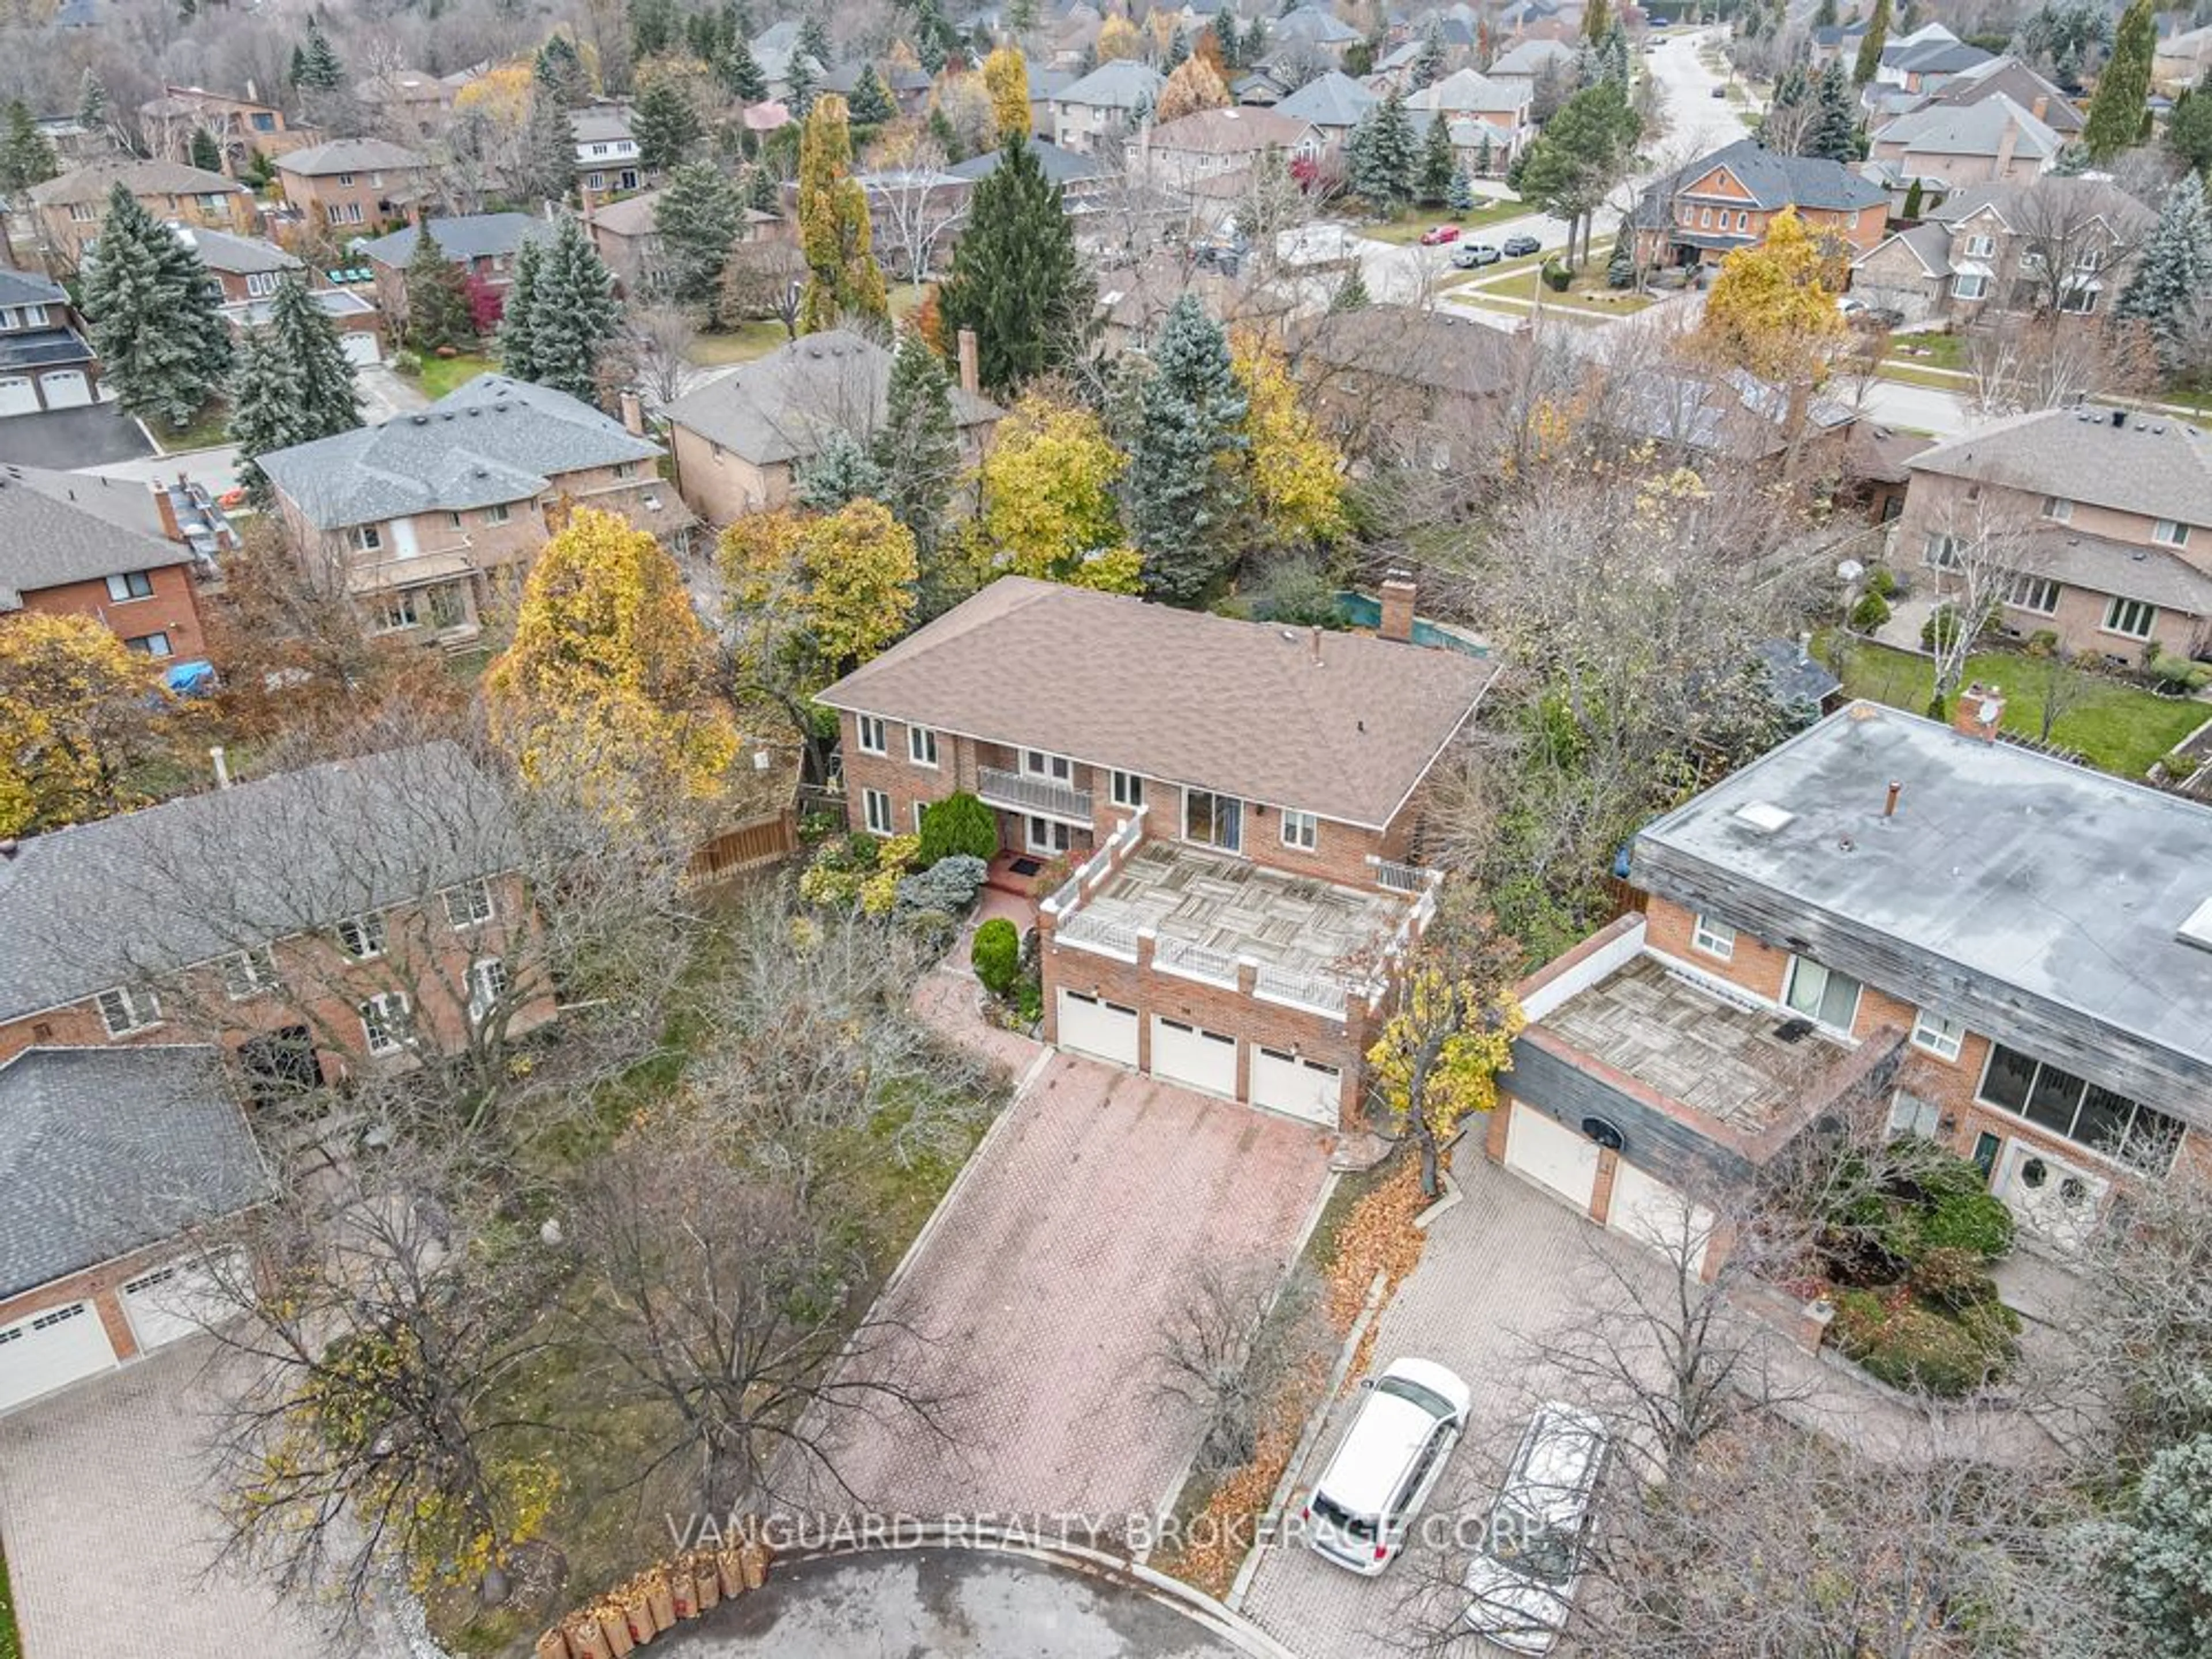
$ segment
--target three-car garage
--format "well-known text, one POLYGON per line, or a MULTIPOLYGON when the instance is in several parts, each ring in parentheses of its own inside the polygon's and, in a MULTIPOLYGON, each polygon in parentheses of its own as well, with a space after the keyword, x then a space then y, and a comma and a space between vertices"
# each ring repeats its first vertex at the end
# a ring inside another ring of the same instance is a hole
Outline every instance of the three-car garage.
POLYGON ((1062 987, 1055 994, 1056 1045, 1066 1050, 1149 1074, 1167 1083, 1284 1114, 1323 1127, 1336 1128, 1340 1121, 1344 1079, 1341 1066, 1310 1058, 1296 1048, 1262 1044, 1162 1012, 1147 1014, 1108 997, 1062 987))

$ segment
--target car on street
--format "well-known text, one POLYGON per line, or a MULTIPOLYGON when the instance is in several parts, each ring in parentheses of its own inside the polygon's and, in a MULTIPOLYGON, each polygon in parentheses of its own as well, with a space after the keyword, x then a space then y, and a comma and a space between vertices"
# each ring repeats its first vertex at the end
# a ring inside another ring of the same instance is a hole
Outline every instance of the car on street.
POLYGON ((1470 1598, 1465 1621, 1486 1641, 1513 1652, 1540 1656, 1551 1651, 1565 1627, 1580 1580, 1596 1488, 1611 1442, 1608 1431, 1597 1416, 1571 1405, 1552 1401, 1540 1407, 1519 1443, 1468 1565, 1465 1582, 1470 1598))
POLYGON ((1447 223, 1434 227, 1422 234, 1419 240, 1421 246, 1439 246, 1456 242, 1462 234, 1460 226, 1447 223))
POLYGON ((1714 99, 1725 99, 1727 95, 1726 87, 1723 85, 1717 85, 1711 90, 1709 95, 1714 99))
POLYGON ((1462 242, 1455 248, 1451 256, 1451 264, 1462 269, 1474 269, 1498 263, 1504 257, 1498 247, 1485 244, 1462 242))
POLYGON ((1540 250, 1540 242, 1535 236, 1522 233, 1504 239, 1501 245, 1503 254, 1508 258, 1517 258, 1536 253, 1540 250))
POLYGON ((1308 1543, 1325 1558, 1364 1577, 1380 1575, 1402 1549, 1409 1529, 1463 1431, 1472 1396, 1468 1384, 1440 1364, 1408 1357, 1394 1362, 1378 1376, 1362 1382, 1364 1397, 1322 1478, 1314 1486, 1302 1512, 1308 1543))

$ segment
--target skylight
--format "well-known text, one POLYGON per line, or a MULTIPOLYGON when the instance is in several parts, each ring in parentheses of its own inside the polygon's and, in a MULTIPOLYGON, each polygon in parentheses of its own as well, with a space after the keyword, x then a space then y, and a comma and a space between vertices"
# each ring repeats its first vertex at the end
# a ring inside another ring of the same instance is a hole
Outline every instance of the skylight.
POLYGON ((2212 897, 2207 897, 2181 924, 2177 932, 2177 937, 2182 942, 2212 951, 2212 897))
POLYGON ((1733 816, 1739 822, 1763 835, 1771 835, 1795 820, 1796 814, 1774 804, 1755 800, 1738 809, 1733 816))

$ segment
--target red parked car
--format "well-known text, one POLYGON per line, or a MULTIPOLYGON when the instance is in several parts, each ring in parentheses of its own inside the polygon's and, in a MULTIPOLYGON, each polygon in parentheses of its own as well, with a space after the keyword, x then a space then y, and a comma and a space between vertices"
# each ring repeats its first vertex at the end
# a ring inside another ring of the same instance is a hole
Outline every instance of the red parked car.
POLYGON ((1419 243, 1424 246, 1434 246, 1448 245, 1457 241, 1462 234, 1461 228, 1455 224, 1444 224, 1435 227, 1421 234, 1419 243))

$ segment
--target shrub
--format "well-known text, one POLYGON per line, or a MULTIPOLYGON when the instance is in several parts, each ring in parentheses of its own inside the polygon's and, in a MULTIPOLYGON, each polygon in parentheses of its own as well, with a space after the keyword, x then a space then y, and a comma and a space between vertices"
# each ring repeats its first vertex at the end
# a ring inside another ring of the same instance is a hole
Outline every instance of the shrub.
POLYGON ((1553 291, 1564 294, 1569 290, 1572 278, 1572 272, 1565 265, 1547 262, 1542 270, 1543 281, 1553 291))
POLYGON ((1899 583, 1893 570, 1885 565, 1874 566, 1867 579, 1866 592, 1887 599, 1893 598, 1898 590, 1899 583))
POLYGON ((800 817, 798 826, 798 838, 802 846, 813 848, 842 833, 845 820, 838 814, 823 811, 809 811, 800 817))
POLYGON ((1962 623, 1957 608, 1948 602, 1938 605, 1923 623, 1921 631, 1921 644, 1928 650, 1948 650, 1955 642, 1962 623))
POLYGON ((962 791, 927 806, 922 816, 919 856, 924 866, 933 866, 950 855, 963 854, 987 861, 999 851, 998 825, 994 813, 975 795, 962 791))
POLYGON ((882 842, 878 848, 876 864, 878 869, 900 873, 914 867, 920 848, 920 836, 914 835, 893 836, 882 842))
POLYGON ((2177 782, 2186 781, 2194 775, 2199 769, 2201 763, 2199 757, 2185 751, 2175 750, 2164 757, 2160 764, 2168 779, 2177 782))
POLYGON ((964 854, 955 854, 941 860, 916 874, 906 877, 896 883, 896 907, 901 915, 923 911, 942 911, 955 916, 964 912, 974 901, 988 872, 985 860, 964 854))
POLYGON ((1033 976, 1025 976, 1017 983, 1015 996, 1016 1005, 1022 1021, 1027 1024, 1033 1024, 1041 1018, 1042 1011, 1042 997, 1041 983, 1033 976))
POLYGON ((869 874, 860 881, 857 894, 858 908, 865 915, 873 918, 882 918, 890 915, 896 903, 901 877, 897 866, 887 866, 869 874))
POLYGON ((1997 1290, 1979 1254, 1954 1247, 1944 1246, 1930 1249, 1911 1267, 1909 1283, 1915 1295, 1936 1305, 1955 1311, 1964 1311, 1996 1300, 1997 1290))
POLYGON ((2010 1212, 2002 1201, 1984 1191, 1944 1194, 1920 1220, 1921 1261, 1931 1251, 1962 1250, 1990 1261, 2003 1255, 2010 1249, 2014 1238, 2014 1223, 2010 1212))
POLYGON ((971 964, 979 980, 994 996, 1006 1000, 1019 976, 1020 943, 1018 932, 1012 921, 1003 917, 994 917, 978 927, 971 948, 971 964))
POLYGON ((2000 1304, 1986 1304, 1958 1316, 1910 1301, 1892 1302, 1870 1291, 1850 1291, 1836 1297, 1837 1316, 1832 1328, 1838 1347, 1871 1376, 1891 1386, 1952 1399, 1962 1396, 2002 1374, 2013 1359, 2018 1317, 2000 1304))
POLYGON ((949 945, 958 927, 957 918, 946 911, 932 909, 896 911, 896 918, 907 930, 923 941, 933 953, 949 945))
POLYGON ((2160 656, 2147 664, 2147 672, 2158 688, 2179 696, 2197 689, 2204 684, 2208 671, 2204 665, 2181 656, 2160 656))
POLYGON ((1869 591, 1858 600, 1850 613, 1850 624, 1854 630, 1863 633, 1872 633, 1888 621, 1892 614, 1892 609, 1887 599, 1880 593, 1869 591))

